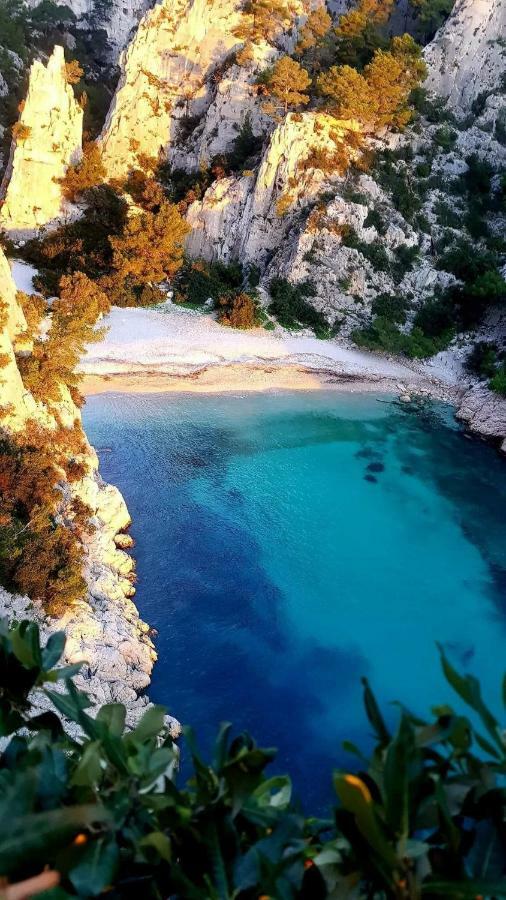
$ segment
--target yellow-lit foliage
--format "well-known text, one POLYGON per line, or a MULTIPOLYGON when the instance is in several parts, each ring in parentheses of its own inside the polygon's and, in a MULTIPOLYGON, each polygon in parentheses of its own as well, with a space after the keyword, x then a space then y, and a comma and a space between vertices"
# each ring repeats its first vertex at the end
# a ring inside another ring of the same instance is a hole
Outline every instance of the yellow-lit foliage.
POLYGON ((408 100, 411 91, 425 76, 426 69, 418 46, 409 35, 392 39, 390 51, 376 50, 371 61, 365 68, 363 75, 350 65, 335 66, 318 78, 318 90, 326 99, 326 108, 338 118, 358 120, 366 130, 372 131, 385 126, 403 126, 410 120, 411 116, 408 100))
POLYGON ((289 109, 294 110, 306 105, 309 101, 309 95, 305 92, 311 84, 311 79, 307 71, 299 63, 288 56, 282 56, 274 65, 265 76, 265 91, 268 98, 262 105, 265 112, 276 118, 281 113, 285 115, 289 109))
POLYGON ((255 301, 251 295, 245 292, 240 292, 230 295, 228 294, 223 296, 217 301, 220 308, 219 320, 222 324, 237 328, 244 329, 251 328, 258 324, 257 310, 255 301))
POLYGON ((27 336, 32 340, 37 333, 41 322, 46 312, 46 305, 44 300, 40 295, 32 294, 28 294, 19 290, 17 293, 17 300, 23 311, 27 325, 27 336))
POLYGON ((19 358, 18 364, 25 386, 37 398, 44 402, 61 400, 61 385, 76 387, 79 381, 79 377, 74 370, 86 344, 100 338, 101 334, 94 327, 100 315, 108 311, 109 302, 107 297, 94 282, 81 272, 77 272, 72 275, 62 277, 60 284, 60 295, 51 305, 51 324, 48 335, 35 341, 33 352, 30 356, 19 358))
MULTIPOLYGON (((17 438, 1 438, 0 446, 0 581, 15 590, 43 603, 50 615, 61 615, 68 606, 84 595, 86 587, 82 574, 83 551, 76 534, 59 523, 56 517, 62 498, 58 485, 63 473, 56 463, 53 442, 57 436, 54 432, 36 426, 17 438)), ((78 526, 83 516, 83 510, 77 510, 78 526)))
POLYGON ((84 145, 82 158, 80 162, 75 165, 69 166, 62 180, 62 188, 65 198, 72 202, 76 201, 85 191, 104 182, 106 171, 102 162, 100 150, 96 142, 92 141, 84 145))
POLYGON ((75 59, 65 63, 64 70, 65 79, 68 84, 74 85, 78 83, 81 79, 84 73, 84 71, 78 61, 75 59))
POLYGON ((127 222, 122 235, 109 238, 113 252, 113 268, 121 281, 130 279, 136 284, 142 285, 147 282, 157 283, 173 277, 182 265, 184 240, 190 228, 176 206, 164 201, 157 212, 147 211, 138 215, 132 215, 127 222))
POLYGON ((331 18, 327 11, 324 7, 318 7, 310 12, 308 17, 305 23, 300 30, 299 37, 295 50, 297 55, 301 55, 310 49, 314 48, 328 32, 331 26, 332 22, 331 18))

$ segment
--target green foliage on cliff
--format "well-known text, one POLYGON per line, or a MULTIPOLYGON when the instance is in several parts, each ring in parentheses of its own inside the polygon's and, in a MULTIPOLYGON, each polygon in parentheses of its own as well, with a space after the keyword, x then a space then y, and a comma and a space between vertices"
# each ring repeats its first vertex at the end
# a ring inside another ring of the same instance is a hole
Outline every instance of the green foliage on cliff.
POLYGON ((0 734, 5 741, 0 759, 0 872, 11 884, 43 873, 45 884, 59 881, 46 900, 64 900, 69 897, 170 898, 174 900, 316 900, 363 897, 402 900, 506 896, 505 790, 506 750, 502 726, 483 700, 477 679, 457 672, 441 650, 441 661, 445 677, 469 716, 446 704, 434 707, 429 723, 399 705, 395 729, 390 730, 364 678, 364 704, 376 745, 369 759, 348 742, 345 748, 357 758, 355 772, 335 771, 331 777, 337 800, 331 819, 306 818, 292 801, 289 777, 265 775, 276 751, 259 747, 246 733, 232 738, 230 725, 221 725, 211 761, 201 759, 191 730, 186 730, 186 751, 191 758, 192 774, 186 784, 178 786, 178 754, 165 725, 163 707, 151 706, 133 731, 125 731, 125 707, 114 702, 89 715, 90 700, 71 681, 77 667, 57 667, 66 642, 62 633, 53 634, 42 648, 36 624, 25 622, 9 627, 0 623, 0 734), (39 695, 77 728, 82 737, 69 738, 55 712, 33 710, 33 697, 39 695), (64 691, 55 690, 56 682, 64 683, 64 691))
POLYGON ((330 326, 325 316, 310 303, 307 298, 316 295, 316 290, 314 284, 308 281, 294 285, 283 278, 276 278, 271 280, 270 285, 271 302, 269 306, 269 312, 274 315, 280 324, 289 329, 295 329, 305 326, 312 328, 317 336, 322 338, 330 336, 330 326))

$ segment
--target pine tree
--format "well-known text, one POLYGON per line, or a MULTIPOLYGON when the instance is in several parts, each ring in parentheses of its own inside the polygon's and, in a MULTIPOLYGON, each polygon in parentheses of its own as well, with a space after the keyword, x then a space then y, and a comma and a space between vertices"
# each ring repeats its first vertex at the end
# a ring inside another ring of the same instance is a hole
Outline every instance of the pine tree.
POLYGON ((310 98, 305 92, 311 83, 311 79, 307 71, 296 61, 287 56, 282 56, 264 76, 262 80, 266 87, 265 89, 269 99, 263 105, 264 110, 270 115, 276 118, 281 111, 285 116, 289 109, 296 109, 307 104, 310 98))
POLYGON ((332 20, 324 6, 311 11, 299 34, 299 39, 294 52, 302 61, 303 66, 313 74, 331 63, 335 54, 335 33, 332 27, 332 20))
POLYGON ((110 237, 110 243, 113 250, 113 268, 119 278, 124 281, 130 279, 136 284, 157 283, 174 276, 182 264, 184 238, 190 229, 176 206, 168 202, 163 202, 158 212, 147 212, 137 215, 132 215, 127 222, 122 235, 110 237))
POLYGON ((378 109, 378 98, 372 93, 366 78, 354 68, 347 65, 331 67, 329 71, 320 76, 317 84, 319 92, 326 98, 325 108, 338 119, 357 119, 366 128, 372 129, 376 125, 378 109))
POLYGON ((400 128, 409 121, 412 113, 408 102, 411 91, 425 77, 426 69, 421 54, 420 48, 409 35, 393 38, 389 51, 377 50, 362 74, 354 68, 347 65, 333 67, 318 79, 318 90, 326 99, 326 108, 338 118, 355 119, 361 123, 365 129, 371 131, 381 127, 394 125, 400 128))
POLYGON ((62 188, 65 198, 72 202, 80 198, 85 191, 104 182, 106 174, 105 168, 102 162, 100 149, 95 141, 84 144, 82 160, 75 165, 69 166, 65 175, 62 180, 62 188))

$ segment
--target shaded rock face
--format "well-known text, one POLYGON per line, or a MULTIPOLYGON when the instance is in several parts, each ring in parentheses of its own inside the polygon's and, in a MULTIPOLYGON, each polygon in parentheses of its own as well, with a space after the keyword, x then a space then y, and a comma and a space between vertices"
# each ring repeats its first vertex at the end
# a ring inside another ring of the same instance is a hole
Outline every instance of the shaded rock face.
MULTIPOLYGON (((39 622, 44 636, 64 627, 68 638, 65 653, 67 662, 85 662, 77 682, 96 703, 121 702, 126 703, 128 724, 134 725, 150 701, 142 693, 149 683, 156 655, 147 624, 142 621, 131 598, 135 594, 132 558, 116 545, 116 538, 130 525, 130 517, 124 500, 117 488, 104 483, 99 474, 96 453, 89 444, 78 460, 87 468, 84 476, 76 482, 67 482, 62 469, 61 498, 58 515, 63 525, 71 523, 71 501, 77 497, 91 508, 92 532, 81 536, 84 553, 84 575, 88 590, 86 596, 69 608, 59 620, 48 619, 40 606, 29 598, 11 594, 0 588, 0 614, 12 619, 31 618, 39 622)), ((7 259, 0 248, 0 307, 3 325, 0 329, 0 354, 8 359, 0 370, 0 396, 3 409, 2 428, 11 433, 22 432, 28 419, 47 428, 54 428, 58 421, 68 428, 80 419, 80 414, 65 386, 61 386, 61 400, 49 407, 38 401, 24 388, 16 360, 16 352, 30 352, 30 343, 22 336, 26 330, 26 320, 17 299, 15 286, 7 259)), ((170 724, 174 734, 178 733, 178 723, 171 719, 170 724)))
POLYGON ((467 425, 472 431, 490 439, 498 440, 502 451, 506 454, 506 398, 493 393, 483 384, 477 384, 465 393, 458 406, 457 417, 467 425))
MULTIPOLYGON (((60 0, 56 5, 68 7, 74 14, 79 27, 93 31, 102 30, 106 32, 110 51, 110 63, 117 64, 118 55, 125 46, 141 17, 149 7, 153 5, 153 0, 108 0, 107 4, 98 0, 60 0)), ((41 0, 25 0, 32 9, 40 5, 41 0)))
POLYGON ((2 187, 3 202, 0 211, 0 226, 12 235, 32 231, 57 219, 62 214, 62 193, 59 181, 63 176, 69 164, 78 161, 81 152, 83 112, 74 97, 72 88, 66 81, 65 76, 63 47, 56 46, 46 65, 36 60, 31 67, 28 92, 12 143, 10 157, 2 187))
POLYGON ((332 179, 308 161, 311 154, 332 155, 350 132, 358 132, 358 126, 352 122, 342 122, 320 113, 289 114, 273 131, 262 157, 257 173, 221 179, 211 186, 202 200, 194 202, 189 208, 187 217, 192 230, 188 240, 188 250, 191 255, 227 261, 236 258, 262 266, 281 242, 295 216, 301 213, 332 179))
POLYGON ((505 68, 503 41, 506 37, 506 0, 456 0, 452 14, 425 50, 425 58, 430 70, 425 87, 448 99, 452 107, 465 111, 470 109, 473 102, 482 92, 498 91, 505 68))

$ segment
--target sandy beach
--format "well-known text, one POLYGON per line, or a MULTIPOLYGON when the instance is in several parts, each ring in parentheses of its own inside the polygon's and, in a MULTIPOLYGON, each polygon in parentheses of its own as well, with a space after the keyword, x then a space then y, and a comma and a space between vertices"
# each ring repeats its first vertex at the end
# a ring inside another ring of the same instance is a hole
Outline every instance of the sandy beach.
POLYGON ((439 365, 432 370, 354 348, 336 340, 318 340, 310 332, 289 333, 280 328, 270 332, 260 329, 242 331, 222 326, 210 315, 186 309, 169 302, 155 309, 113 309, 103 322, 108 330, 104 340, 90 346, 79 367, 83 377, 83 392, 88 395, 110 391, 135 393, 174 392, 212 393, 275 390, 305 390, 336 389, 350 391, 425 392, 447 397, 455 383, 453 371, 441 372, 439 365))

